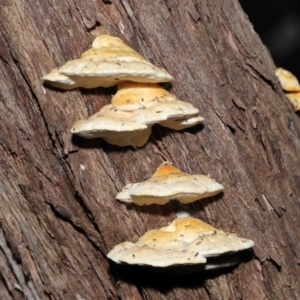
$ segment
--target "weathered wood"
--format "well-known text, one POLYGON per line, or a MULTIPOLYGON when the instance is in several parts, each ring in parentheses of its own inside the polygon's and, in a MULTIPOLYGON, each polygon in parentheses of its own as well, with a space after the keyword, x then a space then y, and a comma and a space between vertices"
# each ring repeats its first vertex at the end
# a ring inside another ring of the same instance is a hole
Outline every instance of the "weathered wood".
POLYGON ((300 121, 288 100, 284 97, 274 73, 275 66, 237 1, 177 1, 173 0, 147 1, 130 0, 116 1, 20 1, 2 0, 0 12, 0 57, 1 125, 0 216, 0 298, 7 299, 138 299, 300 299, 299 245, 300 145, 300 121), (198 107, 205 118, 205 125, 178 132, 155 126, 150 140, 145 147, 139 149, 110 146, 101 140, 85 140, 71 137, 69 130, 76 120, 90 115, 109 102, 116 88, 106 89, 78 90, 63 92, 42 85, 41 77, 55 67, 77 57, 90 47, 92 39, 99 34, 117 35, 156 65, 164 67, 175 77, 170 90, 180 98, 198 107), (175 212, 184 208, 194 215, 221 229, 238 233, 255 242, 254 255, 236 268, 215 274, 175 279, 111 265, 104 256, 115 244, 128 240, 134 241, 147 230, 163 226, 176 217, 175 212), (115 196, 126 183, 146 180, 165 158, 186 172, 208 174, 226 187, 223 195, 184 206, 174 203, 163 206, 136 207, 123 205, 115 200, 115 196))

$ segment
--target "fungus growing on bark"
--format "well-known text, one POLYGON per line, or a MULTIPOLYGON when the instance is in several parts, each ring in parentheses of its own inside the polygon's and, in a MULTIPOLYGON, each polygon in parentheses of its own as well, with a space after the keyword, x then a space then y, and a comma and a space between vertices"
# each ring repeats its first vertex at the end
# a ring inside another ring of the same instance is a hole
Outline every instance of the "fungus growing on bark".
POLYGON ((96 38, 92 44, 92 48, 82 54, 81 58, 69 61, 61 67, 55 69, 51 72, 43 77, 43 80, 53 86, 63 89, 73 89, 79 87, 87 88, 104 87, 109 87, 115 85, 120 81, 127 80, 139 82, 168 82, 172 80, 172 76, 165 70, 154 65, 149 62, 141 55, 125 44, 120 38, 106 35, 101 35, 96 38))
POLYGON ((164 268, 167 267, 185 265, 199 265, 202 270, 228 267, 237 264, 241 258, 238 255, 228 256, 230 254, 237 254, 237 252, 254 247, 253 241, 239 237, 235 234, 227 233, 212 226, 198 219, 190 217, 176 219, 167 226, 156 230, 151 230, 145 233, 135 244, 127 241, 117 245, 107 254, 107 257, 119 264, 127 264, 140 265, 164 268), (210 260, 210 258, 217 258, 217 260, 210 260))
POLYGON ((299 92, 300 90, 300 86, 297 78, 290 72, 282 68, 277 68, 275 73, 277 76, 281 85, 282 89, 288 92, 299 92))
POLYGON ((168 116, 167 120, 159 122, 160 125, 176 130, 180 130, 186 128, 194 126, 202 122, 205 119, 199 115, 199 110, 194 107, 189 103, 180 100, 175 96, 157 84, 153 83, 142 83, 128 82, 129 81, 119 83, 117 92, 113 97, 111 103, 117 110, 130 111, 140 109, 151 108, 162 113, 166 111, 170 111, 174 108, 182 109, 182 115, 174 114, 174 117, 168 116))
POLYGON ((115 104, 106 105, 97 113, 86 120, 77 121, 73 126, 71 130, 72 133, 86 138, 96 138, 101 137, 109 143, 120 146, 135 146, 139 147, 144 145, 147 141, 150 135, 153 124, 160 124, 165 121, 174 120, 174 123, 178 122, 189 122, 190 119, 196 118, 197 122, 194 122, 194 124, 173 126, 175 128, 181 129, 192 126, 203 120, 198 114, 199 110, 189 103, 177 99, 172 94, 173 101, 159 101, 155 98, 150 98, 154 101, 149 101, 146 105, 137 109, 133 109, 134 104, 130 101, 122 103, 122 109, 117 109, 115 104))
POLYGON ((124 111, 140 109, 146 107, 150 107, 158 103, 169 101, 173 101, 177 99, 174 95, 171 94, 166 90, 157 84, 153 83, 141 83, 125 81, 118 84, 118 88, 117 92, 113 97, 111 102, 114 107, 119 110, 126 110, 124 111))
POLYGON ((293 105, 295 109, 295 111, 299 111, 300 109, 300 92, 289 92, 291 93, 286 93, 286 95, 290 101, 293 105))
POLYGON ((157 121, 153 115, 148 116, 138 111, 124 111, 116 110, 111 104, 105 106, 97 113, 86 120, 80 120, 75 123, 71 129, 71 133, 75 134, 88 139, 101 137, 108 143, 119 146, 129 146, 131 145, 139 147, 144 145, 147 141, 151 133, 151 126, 146 123, 139 120, 139 116, 143 120, 147 119, 149 123, 157 121))
POLYGON ((295 109, 295 111, 299 111, 300 109, 300 86, 297 78, 290 72, 282 68, 278 68, 276 71, 276 74, 285 93, 285 94, 293 105, 295 109))
POLYGON ((151 178, 143 182, 135 183, 131 183, 125 186, 120 193, 117 194, 116 199, 128 203, 133 203, 140 205, 160 204, 161 205, 165 204, 171 200, 175 199, 185 204, 193 202, 200 199, 216 195, 222 191, 224 187, 212 179, 204 175, 193 175, 187 174, 176 168, 170 164, 164 164, 159 166, 151 178))

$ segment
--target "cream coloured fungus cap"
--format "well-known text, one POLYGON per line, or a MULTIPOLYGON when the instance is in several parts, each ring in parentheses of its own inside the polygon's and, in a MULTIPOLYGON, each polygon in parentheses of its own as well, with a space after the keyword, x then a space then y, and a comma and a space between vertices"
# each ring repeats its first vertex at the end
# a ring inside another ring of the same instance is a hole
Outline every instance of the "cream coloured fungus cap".
POLYGON ((150 135, 153 124, 159 124, 180 130, 197 124, 204 119, 198 115, 199 110, 189 103, 177 99, 171 93, 168 99, 172 96, 172 100, 163 100, 156 97, 152 98, 145 105, 137 107, 130 101, 123 101, 121 110, 115 102, 105 106, 97 113, 86 120, 77 121, 73 126, 71 130, 72 133, 86 138, 96 138, 100 137, 104 139, 109 143, 120 146, 135 146, 139 147, 144 145, 147 141, 150 135), (179 125, 163 124, 168 121, 172 122, 179 125), (190 122, 193 118, 197 121, 190 122), (188 126, 183 124, 188 122, 188 126))
POLYGON ((290 72, 282 68, 278 68, 276 71, 276 74, 285 93, 285 94, 290 101, 294 107, 295 111, 299 111, 300 109, 300 86, 297 78, 290 72))
POLYGON ((282 68, 277 68, 275 73, 277 76, 281 85, 283 90, 290 92, 299 92, 300 90, 300 86, 297 78, 289 71, 282 68))
POLYGON ((179 130, 194 126, 202 122, 205 119, 199 115, 199 110, 194 107, 189 103, 180 100, 174 95, 155 83, 142 83, 128 82, 129 81, 119 83, 117 92, 112 99, 112 104, 117 110, 129 111, 154 107, 153 109, 162 113, 164 110, 171 112, 172 109, 177 108, 178 112, 167 117, 166 121, 162 120, 159 124, 164 127, 168 127, 175 130, 179 130))
POLYGON ((145 233, 136 243, 126 242, 116 245, 106 256, 118 264, 124 264, 143 265, 162 268, 166 267, 182 265, 205 264, 205 269, 225 267, 238 263, 236 260, 230 262, 219 260, 216 265, 208 263, 208 258, 213 257, 220 257, 224 255, 241 251, 253 247, 254 245, 253 241, 239 237, 235 234, 227 233, 212 226, 198 219, 190 217, 176 219, 167 226, 156 230, 151 230, 145 233))
POLYGON ((176 168, 171 164, 164 164, 159 166, 151 178, 143 182, 131 183, 125 186, 120 193, 117 194, 116 199, 126 203, 133 203, 140 205, 160 204, 161 205, 165 204, 171 200, 177 200, 183 203, 190 203, 200 199, 216 195, 221 192, 224 188, 223 186, 212 179, 204 175, 193 175, 187 174, 176 168))
POLYGON ((79 87, 87 88, 104 87, 109 87, 115 85, 120 81, 127 80, 141 82, 168 82, 172 80, 172 76, 165 70, 154 65, 149 62, 141 55, 125 44, 120 38, 107 35, 101 35, 96 38, 93 43, 91 49, 83 53, 79 59, 69 61, 61 67, 55 69, 51 72, 43 77, 44 81, 53 86, 63 89, 73 89, 79 87))
POLYGON ((295 109, 295 111, 299 111, 300 109, 300 92, 288 92, 290 93, 286 93, 286 95, 290 101, 293 105, 295 109))
MULTIPOLYGON (((96 138, 100 137, 111 144, 119 146, 130 146, 130 145, 139 147, 144 145, 147 141, 151 133, 151 125, 149 126, 145 123, 139 121, 140 113, 143 120, 147 117, 140 111, 127 112, 116 110, 111 104, 105 106, 97 113, 86 120, 80 120, 75 123, 70 132, 85 138, 96 138)), ((150 116, 149 119, 152 117, 151 121, 155 121, 154 116, 150 116)))

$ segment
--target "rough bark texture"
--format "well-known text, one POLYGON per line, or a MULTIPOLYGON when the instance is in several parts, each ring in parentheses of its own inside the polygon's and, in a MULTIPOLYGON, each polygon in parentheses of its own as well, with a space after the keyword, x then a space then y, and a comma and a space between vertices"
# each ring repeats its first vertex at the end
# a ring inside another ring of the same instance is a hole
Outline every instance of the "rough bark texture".
POLYGON ((300 299, 300 246, 299 242, 300 198, 300 120, 281 90, 274 73, 275 67, 269 54, 254 31, 249 21, 236 0, 229 1, 221 0, 92 1, 2 0, 0 4, 0 80, 1 101, 0 138, 1 151, 0 188, 0 299, 125 299, 300 299), (204 125, 180 132, 155 126, 150 140, 143 148, 120 148, 109 145, 100 139, 90 141, 72 137, 69 130, 75 121, 90 115, 109 102, 115 89, 76 90, 64 92, 43 86, 41 77, 57 66, 77 57, 90 47, 92 40, 99 34, 117 35, 156 65, 164 67, 175 77, 169 91, 199 108, 205 120, 204 125), (254 241, 256 245, 252 256, 235 268, 212 274, 178 278, 156 275, 136 269, 119 267, 106 260, 106 253, 116 244, 127 240, 134 241, 147 230, 164 226, 176 217, 176 212, 183 209, 188 210, 192 216, 198 217, 221 229, 237 233, 254 241), (175 202, 162 206, 137 207, 124 205, 115 201, 115 196, 126 183, 146 180, 165 159, 187 172, 208 174, 226 187, 223 195, 183 206, 175 202))

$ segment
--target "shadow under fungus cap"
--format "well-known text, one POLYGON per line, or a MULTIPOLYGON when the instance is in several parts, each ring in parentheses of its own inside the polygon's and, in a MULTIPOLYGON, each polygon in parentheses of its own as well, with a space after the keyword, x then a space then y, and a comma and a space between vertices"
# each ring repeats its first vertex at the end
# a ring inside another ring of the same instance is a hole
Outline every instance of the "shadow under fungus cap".
POLYGON ((141 55, 125 44, 120 38, 107 35, 101 35, 96 38, 92 44, 92 48, 82 54, 81 58, 69 61, 61 67, 55 69, 43 77, 44 81, 53 86, 63 89, 73 89, 79 87, 87 88, 104 87, 109 87, 115 85, 120 81, 127 80, 139 82, 168 82, 172 80, 172 76, 165 70, 154 65, 149 62, 141 55))
POLYGON ((136 243, 126 242, 116 245, 106 256, 118 264, 123 263, 137 265, 143 265, 155 267, 165 267, 182 265, 205 264, 204 269, 220 268, 229 266, 238 263, 238 260, 231 262, 219 260, 217 264, 209 264, 207 258, 220 256, 241 251, 253 247, 254 245, 253 241, 239 237, 235 234, 227 233, 212 226, 198 219, 190 217, 176 219, 167 226, 156 230, 151 230, 145 233, 136 243))
POLYGON ((125 186, 120 193, 117 194, 116 199, 128 203, 133 203, 140 205, 160 204, 161 205, 165 204, 171 200, 177 200, 183 203, 190 203, 200 199, 216 195, 221 192, 224 188, 223 186, 212 179, 204 175, 193 175, 187 174, 176 168, 171 164, 164 164, 159 166, 151 178, 143 182, 135 183, 131 183, 125 186))

